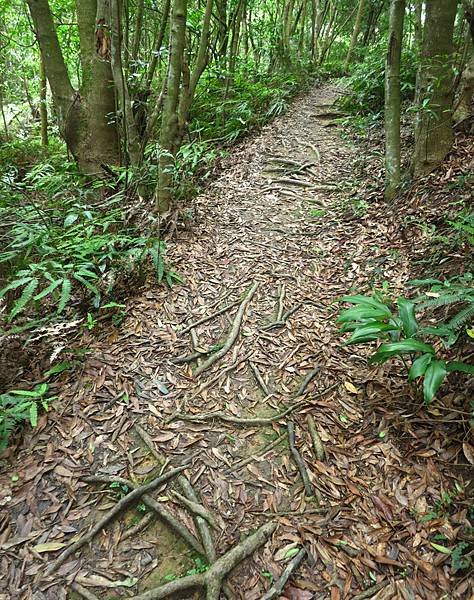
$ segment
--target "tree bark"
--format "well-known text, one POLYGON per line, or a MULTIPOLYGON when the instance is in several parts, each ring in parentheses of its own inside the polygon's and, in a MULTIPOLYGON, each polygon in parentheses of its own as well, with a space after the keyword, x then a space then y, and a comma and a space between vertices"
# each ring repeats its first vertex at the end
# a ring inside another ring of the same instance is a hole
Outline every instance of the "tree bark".
POLYGON ((170 208, 172 197, 172 175, 171 170, 173 166, 175 144, 178 132, 178 112, 180 85, 185 46, 186 30, 187 0, 174 0, 171 18, 171 44, 168 76, 167 81, 167 90, 163 108, 160 139, 159 177, 156 195, 156 208, 159 213, 167 212, 170 208))
POLYGON ((40 79, 39 102, 40 125, 41 131, 41 144, 45 149, 48 145, 48 124, 47 101, 47 81, 44 63, 42 55, 40 50, 40 79))
POLYGON ((422 18, 423 0, 415 0, 415 8, 414 31, 414 35, 416 47, 420 50, 422 48, 423 34, 422 18))
POLYGON ((385 197, 389 200, 393 198, 400 183, 400 107, 401 103, 400 92, 400 68, 405 6, 405 0, 391 0, 389 22, 389 36, 385 70, 385 197))
POLYGON ((350 63, 361 29, 363 13, 364 13, 365 5, 366 0, 359 0, 357 12, 355 20, 354 27, 349 48, 346 57, 343 68, 344 72, 347 72, 350 63))
POLYGON ((418 113, 415 128, 415 148, 413 158, 413 171, 415 176, 422 176, 430 172, 440 164, 452 147, 453 137, 452 123, 453 89, 454 74, 453 67, 454 50, 453 45, 453 36, 454 22, 457 9, 457 0, 430 0, 426 6, 426 16, 421 61, 417 76, 418 113))

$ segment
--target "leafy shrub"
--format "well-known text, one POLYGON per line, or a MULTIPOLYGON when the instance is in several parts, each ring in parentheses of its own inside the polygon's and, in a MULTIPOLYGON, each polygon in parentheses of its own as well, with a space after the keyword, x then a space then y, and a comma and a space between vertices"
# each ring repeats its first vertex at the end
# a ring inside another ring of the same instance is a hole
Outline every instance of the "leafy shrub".
POLYGON ((44 410, 48 410, 48 403, 52 398, 45 398, 48 388, 48 384, 44 383, 35 387, 33 391, 21 390, 13 390, 0 395, 0 452, 6 448, 11 435, 18 426, 29 422, 32 427, 36 427, 38 416, 38 405, 41 405, 44 410))
POLYGON ((341 332, 352 332, 345 345, 368 343, 383 341, 369 360, 369 363, 383 363, 393 358, 399 357, 407 369, 409 381, 423 380, 423 396, 425 403, 431 402, 449 372, 458 371, 474 374, 474 366, 462 362, 445 360, 439 357, 434 345, 425 340, 429 337, 445 337, 447 333, 443 326, 437 328, 420 326, 415 314, 416 304, 405 298, 399 297, 396 302, 396 306, 392 306, 390 301, 377 294, 371 296, 356 295, 343 297, 342 301, 355 305, 341 312, 337 320, 341 325, 341 332))

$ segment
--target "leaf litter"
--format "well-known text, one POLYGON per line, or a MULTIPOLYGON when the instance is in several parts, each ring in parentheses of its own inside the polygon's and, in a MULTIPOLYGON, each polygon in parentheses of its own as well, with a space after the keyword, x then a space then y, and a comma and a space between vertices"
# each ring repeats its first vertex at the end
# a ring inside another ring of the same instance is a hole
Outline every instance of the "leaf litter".
MULTIPOLYGON (((211 540, 218 558, 238 547, 271 521, 276 523, 226 579, 225 595, 248 600, 276 596, 286 600, 389 598, 415 599, 466 598, 473 592, 470 576, 452 569, 449 556, 468 522, 468 487, 474 452, 465 435, 464 405, 468 392, 461 384, 448 389, 439 407, 422 408, 395 366, 367 367, 365 350, 342 347, 334 322, 335 300, 352 289, 363 292, 385 279, 400 291, 411 275, 410 262, 425 251, 427 242, 418 231, 402 228, 396 216, 399 206, 388 212, 376 190, 377 169, 365 162, 366 179, 348 180, 358 152, 340 139, 340 132, 310 118, 316 105, 332 103, 340 92, 327 84, 300 97, 287 113, 235 149, 215 181, 195 202, 193 229, 178 230, 178 239, 170 244, 169 259, 185 281, 169 290, 150 284, 127 305, 127 318, 119 330, 106 330, 92 344, 81 368, 58 376, 60 395, 53 408, 5 457, 0 480, 0 589, 5 598, 56 599, 71 597, 128 598, 184 577, 205 577, 209 565, 149 512, 149 504, 123 502, 132 488, 112 481, 129 481, 134 490, 179 465, 195 493, 186 499, 171 480, 149 495, 199 543, 204 541, 201 515, 209 515, 211 540), (346 210, 352 184, 370 201, 367 213, 354 219, 346 210), (126 508, 85 545, 78 543, 121 499, 126 508), (58 562, 58 557, 74 543, 82 548, 58 562), (196 361, 175 361, 203 349, 196 361), (147 444, 135 433, 134 424, 146 431, 147 444), (87 477, 102 478, 108 485, 87 483, 87 477), (268 167, 277 165, 279 175, 268 178, 268 167), (310 210, 316 205, 324 210, 324 217, 310 210), (293 455, 288 443, 289 418, 293 455), (145 528, 137 526, 147 513, 145 528)), ((464 167, 462 142, 446 170, 454 178, 464 167)), ((434 204, 424 203, 425 214, 435 214, 434 204)), ((413 192, 425 200, 427 192, 421 187, 413 192)))

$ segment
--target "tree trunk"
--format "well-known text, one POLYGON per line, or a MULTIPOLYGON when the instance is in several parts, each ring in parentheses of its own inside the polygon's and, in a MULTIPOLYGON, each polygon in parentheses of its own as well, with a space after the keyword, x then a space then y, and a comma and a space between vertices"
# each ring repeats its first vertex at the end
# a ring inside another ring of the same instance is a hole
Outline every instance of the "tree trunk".
POLYGON ((385 70, 385 197, 389 200, 393 198, 400 183, 400 106, 401 102, 400 93, 400 68, 405 6, 405 0, 391 0, 389 22, 389 36, 385 70))
POLYGON ((459 127, 469 119, 472 115, 472 111, 471 106, 474 93, 474 53, 468 61, 462 73, 453 119, 455 126, 459 127))
POLYGON ((419 101, 419 110, 415 127, 415 147, 413 159, 414 176, 422 176, 430 172, 440 164, 452 147, 453 137, 452 123, 453 83, 454 76, 453 65, 454 56, 453 39, 454 22, 457 9, 457 0, 430 0, 426 6, 426 16, 421 61, 417 77, 417 97, 419 101))
POLYGON ((102 164, 119 164, 119 149, 117 131, 113 118, 115 111, 115 96, 110 64, 110 40, 104 28, 99 3, 95 0, 76 0, 82 67, 82 84, 79 92, 73 89, 59 44, 48 0, 27 0, 42 54, 46 73, 50 87, 60 132, 72 154, 85 174, 96 175, 103 173, 102 164))
POLYGON ((40 125, 41 131, 41 144, 45 149, 48 145, 48 125, 47 102, 47 81, 44 63, 42 55, 40 50, 40 79, 39 102, 40 125))
POLYGON ((422 49, 423 33, 422 18, 423 0, 415 0, 415 9, 414 30, 414 34, 415 42, 417 49, 422 49))
POLYGON ((156 208, 159 213, 167 212, 170 208, 172 197, 172 169, 174 162, 174 153, 176 140, 178 132, 178 110, 180 86, 185 46, 186 30, 187 0, 174 0, 171 18, 171 44, 166 96, 163 108, 160 141, 159 177, 156 195, 156 208))
POLYGON ((349 48, 346 57, 343 68, 344 72, 347 72, 352 56, 354 50, 361 30, 362 20, 363 15, 365 7, 366 0, 359 0, 357 12, 355 20, 354 27, 349 48))

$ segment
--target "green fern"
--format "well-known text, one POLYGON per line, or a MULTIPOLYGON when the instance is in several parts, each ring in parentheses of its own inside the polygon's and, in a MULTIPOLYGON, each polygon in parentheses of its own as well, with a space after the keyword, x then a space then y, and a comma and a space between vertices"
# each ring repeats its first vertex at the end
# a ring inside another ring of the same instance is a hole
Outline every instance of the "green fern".
POLYGON ((418 307, 422 310, 429 308, 433 309, 454 304, 469 302, 474 302, 474 293, 470 289, 469 292, 465 291, 461 291, 457 293, 447 294, 443 294, 438 297, 434 298, 429 298, 426 300, 419 302, 418 307))
POLYGON ((448 326, 454 330, 458 330, 465 325, 468 325, 474 318, 474 301, 460 311, 448 322, 448 326))
POLYGON ((13 320, 26 306, 30 302, 33 297, 35 291, 39 284, 38 278, 33 278, 24 288, 21 296, 15 303, 9 315, 9 321, 13 320))
POLYGON ((72 287, 70 279, 64 278, 62 281, 61 293, 58 304, 57 309, 57 314, 60 314, 65 308, 71 296, 71 289, 72 287))

